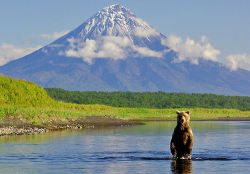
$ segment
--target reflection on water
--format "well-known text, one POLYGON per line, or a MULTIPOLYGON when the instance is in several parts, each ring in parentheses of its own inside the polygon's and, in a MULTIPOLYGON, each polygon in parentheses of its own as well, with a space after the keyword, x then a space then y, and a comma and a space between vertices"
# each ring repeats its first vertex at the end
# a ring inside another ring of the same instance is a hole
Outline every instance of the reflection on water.
POLYGON ((171 163, 171 170, 173 174, 192 174, 192 160, 173 160, 171 163))
POLYGON ((191 124, 194 134, 194 142, 192 160, 173 160, 170 152, 169 145, 176 122, 150 122, 145 125, 133 127, 122 128, 94 129, 59 131, 44 134, 17 136, 6 136, 0 137, 0 173, 35 173, 39 174, 56 173, 64 174, 69 173, 105 173, 109 174, 142 173, 200 173, 198 174, 207 173, 249 173, 250 153, 249 145, 250 141, 249 137, 250 133, 250 122, 192 122, 191 124))

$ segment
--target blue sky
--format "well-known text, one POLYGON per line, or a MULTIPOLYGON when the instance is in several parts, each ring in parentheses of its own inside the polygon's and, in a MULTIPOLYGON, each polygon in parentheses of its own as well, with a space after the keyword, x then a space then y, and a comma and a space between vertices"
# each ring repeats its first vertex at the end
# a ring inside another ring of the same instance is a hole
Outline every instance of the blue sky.
POLYGON ((118 3, 128 8, 138 16, 154 26, 158 31, 167 36, 173 34, 179 36, 184 40, 188 37, 196 41, 200 40, 201 36, 206 36, 212 46, 221 52, 220 56, 222 60, 229 55, 245 55, 244 59, 248 59, 250 54, 250 0, 209 0, 205 1, 197 0, 109 0, 23 0, 0 0, 0 58, 8 54, 15 56, 15 53, 9 53, 11 47, 19 49, 21 55, 21 49, 26 49, 27 53, 34 48, 44 46, 52 41, 59 34, 74 29, 99 10, 107 6, 118 3))

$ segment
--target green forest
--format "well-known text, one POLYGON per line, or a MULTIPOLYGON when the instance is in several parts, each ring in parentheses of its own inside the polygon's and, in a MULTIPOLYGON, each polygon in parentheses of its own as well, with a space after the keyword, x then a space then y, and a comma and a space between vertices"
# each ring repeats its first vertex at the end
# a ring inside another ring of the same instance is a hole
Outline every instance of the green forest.
POLYGON ((90 91, 86 92, 72 91, 68 91, 63 89, 53 88, 47 88, 46 90, 49 96, 56 100, 72 103, 83 104, 100 104, 112 106, 117 107, 142 108, 180 108, 187 107, 192 108, 196 107, 203 108, 229 108, 243 110, 250 110, 250 97, 242 96, 229 96, 210 94, 201 94, 173 93, 161 92, 163 91, 155 92, 98 92, 90 91))

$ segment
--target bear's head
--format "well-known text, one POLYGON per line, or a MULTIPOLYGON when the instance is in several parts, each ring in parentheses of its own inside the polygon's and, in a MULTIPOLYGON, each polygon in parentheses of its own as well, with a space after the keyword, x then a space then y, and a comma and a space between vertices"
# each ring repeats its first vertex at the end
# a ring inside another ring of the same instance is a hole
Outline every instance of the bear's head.
POLYGON ((183 127, 188 126, 189 125, 190 115, 190 111, 177 111, 179 110, 176 111, 177 115, 177 125, 179 125, 183 127))

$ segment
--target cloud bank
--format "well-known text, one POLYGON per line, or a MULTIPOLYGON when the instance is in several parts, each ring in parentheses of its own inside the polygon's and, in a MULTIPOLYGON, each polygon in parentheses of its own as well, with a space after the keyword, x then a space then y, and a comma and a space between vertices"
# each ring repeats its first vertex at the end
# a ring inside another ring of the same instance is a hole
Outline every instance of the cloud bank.
POLYGON ((231 69, 233 71, 235 71, 240 68, 245 69, 250 71, 250 55, 246 54, 230 54, 232 55, 228 55, 225 60, 226 60, 225 62, 227 67, 231 69))
POLYGON ((65 34, 69 33, 68 29, 67 31, 57 32, 55 32, 51 34, 41 34, 40 36, 43 38, 51 40, 60 38, 60 37, 65 35, 65 34))
POLYGON ((220 51, 216 49, 209 43, 207 38, 206 36, 202 36, 200 40, 200 41, 197 42, 187 37, 186 40, 181 40, 183 39, 179 37, 174 35, 170 35, 167 39, 163 40, 162 39, 162 44, 168 47, 177 53, 177 57, 175 58, 173 62, 175 63, 179 63, 184 61, 188 61, 192 63, 197 65, 199 64, 199 60, 202 59, 214 61, 218 61, 218 56, 220 53, 220 51))
MULTIPOLYGON (((220 55, 220 50, 214 48, 208 41, 207 36, 202 36, 200 40, 198 41, 193 40, 188 37, 185 39, 175 35, 170 35, 169 37, 162 41, 162 45, 168 46, 169 50, 159 51, 155 51, 150 49, 146 47, 140 47, 135 45, 132 40, 127 37, 111 36, 103 36, 96 40, 92 40, 88 39, 84 42, 73 38, 68 39, 69 44, 69 48, 65 51, 60 51, 60 55, 64 55, 68 57, 81 58, 87 63, 91 64, 94 58, 110 58, 115 60, 124 59, 130 57, 140 58, 141 57, 149 57, 162 58, 164 54, 171 50, 175 51, 177 54, 176 58, 174 58, 173 63, 180 63, 186 61, 198 65, 200 59, 208 60, 221 63, 232 71, 238 70, 239 68, 248 70, 250 71, 250 54, 232 54, 221 60, 217 57, 220 55)), ((6 43, 2 43, 0 46, 0 66, 1 66, 13 60, 15 60, 33 52, 42 46, 32 47, 22 47, 6 43)), ((143 30, 139 29, 135 30, 135 34, 140 37, 158 36, 158 32, 155 30, 143 30)), ((54 39, 59 37, 68 33, 68 30, 63 32, 55 32, 51 35, 47 34, 44 34, 43 37, 49 39, 54 39)), ((50 47, 57 48, 64 46, 62 45, 50 45, 50 47)))
MULTIPOLYGON (((200 60, 209 60, 215 62, 219 62, 228 68, 233 71, 237 70, 239 68, 250 70, 250 55, 244 54, 233 54, 226 57, 223 61, 219 59, 220 51, 212 46, 208 41, 207 36, 202 36, 199 41, 192 40, 188 36, 184 41, 181 37, 174 35, 170 35, 166 40, 162 40, 162 44, 168 47, 170 50, 159 51, 155 51, 150 49, 146 47, 140 47, 135 45, 128 37, 108 36, 101 37, 97 40, 90 40, 88 39, 84 42, 78 40, 73 38, 68 39, 69 44, 69 48, 62 54, 68 57, 81 58, 87 63, 91 64, 94 58, 110 58, 115 60, 124 59, 128 57, 149 57, 162 58, 166 52, 172 50, 177 53, 177 57, 173 59, 173 63, 180 63, 186 61, 188 61, 193 64, 198 65, 200 60)), ((149 36, 154 33, 149 34, 147 33, 143 36, 149 36)))
POLYGON ((37 48, 27 47, 21 47, 6 43, 2 43, 0 46, 0 65, 3 65, 13 60, 15 60, 24 56, 31 53, 36 50, 40 48, 41 48, 41 46, 35 47, 37 48))
POLYGON ((134 56, 132 57, 154 57, 159 58, 163 57, 163 53, 152 50, 146 47, 139 47, 135 45, 134 44, 128 37, 108 36, 103 36, 105 37, 101 37, 97 40, 91 40, 87 39, 84 43, 76 39, 72 38, 68 39, 69 45, 70 43, 69 49, 65 51, 65 55, 68 57, 72 57, 81 58, 85 61, 91 64, 93 59, 96 58, 110 58, 116 60, 120 59, 124 59, 132 55, 134 56))
POLYGON ((233 71, 235 71, 239 69, 239 68, 243 69, 248 70, 250 71, 250 55, 246 54, 232 54, 227 56, 223 60, 218 58, 220 54, 220 50, 216 49, 209 43, 207 38, 206 36, 202 36, 200 40, 196 42, 188 37, 184 41, 181 37, 174 35, 170 35, 167 39, 163 40, 162 39, 162 44, 165 45, 177 53, 177 57, 175 58, 173 62, 176 63, 180 63, 184 61, 188 61, 192 63, 197 65, 199 64, 199 60, 203 59, 221 63, 228 68, 233 71))

